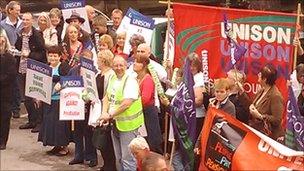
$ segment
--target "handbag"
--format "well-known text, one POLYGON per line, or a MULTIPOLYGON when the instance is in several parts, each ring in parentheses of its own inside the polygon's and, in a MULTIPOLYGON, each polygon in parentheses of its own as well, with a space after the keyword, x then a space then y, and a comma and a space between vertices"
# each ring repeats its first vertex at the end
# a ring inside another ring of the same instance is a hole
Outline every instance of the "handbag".
POLYGON ((98 126, 94 129, 92 137, 92 143, 95 148, 101 150, 103 150, 108 147, 107 146, 109 142, 110 140, 111 142, 111 136, 112 124, 108 124, 110 125, 99 127, 101 126, 98 126))

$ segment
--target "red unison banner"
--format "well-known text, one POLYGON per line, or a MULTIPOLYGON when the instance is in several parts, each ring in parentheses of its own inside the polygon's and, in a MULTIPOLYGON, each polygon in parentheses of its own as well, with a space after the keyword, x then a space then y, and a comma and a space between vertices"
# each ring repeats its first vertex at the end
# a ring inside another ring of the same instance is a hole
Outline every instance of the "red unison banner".
POLYGON ((245 65, 244 71, 247 76, 247 82, 244 86, 246 93, 255 94, 259 85, 257 83, 257 75, 263 66, 268 63, 272 64, 277 68, 279 76, 277 81, 277 85, 285 99, 287 99, 287 93, 286 80, 291 72, 291 66, 293 58, 293 48, 292 41, 294 36, 296 19, 295 14, 290 14, 260 11, 245 10, 204 6, 193 5, 174 3, 175 41, 175 52, 174 67, 182 66, 183 58, 188 54, 195 51, 202 58, 204 75, 208 78, 214 79, 216 78, 225 77, 228 69, 228 64, 230 61, 230 49, 226 40, 226 36, 224 30, 223 16, 226 15, 228 20, 228 24, 233 31, 239 44, 245 47, 247 51, 243 59, 236 64, 237 68, 245 65))

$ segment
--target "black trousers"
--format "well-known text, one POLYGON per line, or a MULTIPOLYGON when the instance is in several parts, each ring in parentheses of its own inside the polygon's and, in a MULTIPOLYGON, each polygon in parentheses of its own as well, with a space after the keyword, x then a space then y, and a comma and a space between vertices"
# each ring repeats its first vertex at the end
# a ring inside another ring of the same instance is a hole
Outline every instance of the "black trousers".
POLYGON ((6 145, 8 140, 10 127, 11 113, 12 112, 11 105, 9 103, 1 102, 5 100, 1 100, 0 113, 1 118, 0 119, 0 141, 1 145, 6 145))
POLYGON ((88 120, 89 116, 87 114, 84 121, 75 121, 75 129, 73 133, 74 133, 75 151, 75 159, 78 160, 96 161, 97 159, 97 153, 95 148, 92 143, 92 139, 93 131, 91 127, 89 126, 88 125, 88 120))
POLYGON ((35 107, 34 99, 30 97, 25 97, 25 106, 28 113, 28 117, 29 123, 36 125, 41 123, 42 121, 42 106, 41 104, 39 108, 35 107))

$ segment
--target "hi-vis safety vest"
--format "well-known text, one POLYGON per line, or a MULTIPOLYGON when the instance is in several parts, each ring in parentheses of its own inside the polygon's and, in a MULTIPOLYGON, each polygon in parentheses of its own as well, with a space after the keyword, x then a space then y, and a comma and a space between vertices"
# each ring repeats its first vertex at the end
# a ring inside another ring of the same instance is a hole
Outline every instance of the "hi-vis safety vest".
MULTIPOLYGON (((122 113, 121 113, 117 116, 115 116, 116 126, 118 130, 123 132, 130 131, 134 130, 138 128, 142 125, 144 124, 144 118, 142 108, 141 98, 140 97, 132 103, 131 106, 122 113)), ((122 80, 120 84, 116 90, 115 91, 113 85, 114 87, 115 80, 116 82, 118 78, 117 78, 116 74, 114 74, 109 81, 107 91, 107 93, 110 105, 116 110, 120 105, 123 100, 123 93, 128 76, 125 74, 122 78, 122 80)))

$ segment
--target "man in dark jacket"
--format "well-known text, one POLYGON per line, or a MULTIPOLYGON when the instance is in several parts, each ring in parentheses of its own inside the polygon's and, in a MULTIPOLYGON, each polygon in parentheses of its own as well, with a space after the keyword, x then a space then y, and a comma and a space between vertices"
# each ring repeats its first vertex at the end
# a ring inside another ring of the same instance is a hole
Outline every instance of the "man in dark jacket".
MULTIPOLYGON (((22 75, 22 79, 25 83, 26 77, 26 59, 32 59, 43 63, 47 63, 46 53, 44 40, 40 32, 37 31, 33 26, 33 17, 31 13, 24 13, 22 17, 24 27, 23 28, 21 32, 18 36, 15 46, 20 52, 21 50, 21 56, 17 59, 19 62, 18 70, 21 75, 22 75)), ((36 106, 34 100, 34 99, 29 97, 25 97, 25 104, 28 114, 29 122, 19 127, 21 129, 29 129, 36 128, 31 131, 34 132, 38 132, 39 130, 39 123, 41 120, 41 108, 36 106)))
POLYGON ((0 150, 2 150, 6 149, 6 146, 9 134, 10 124, 11 114, 13 102, 13 86, 14 80, 16 76, 16 71, 15 67, 16 63, 15 59, 11 54, 7 53, 8 47, 8 41, 6 37, 1 34, 0 35, 0 105, 0 150))

